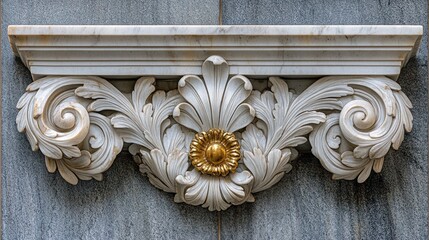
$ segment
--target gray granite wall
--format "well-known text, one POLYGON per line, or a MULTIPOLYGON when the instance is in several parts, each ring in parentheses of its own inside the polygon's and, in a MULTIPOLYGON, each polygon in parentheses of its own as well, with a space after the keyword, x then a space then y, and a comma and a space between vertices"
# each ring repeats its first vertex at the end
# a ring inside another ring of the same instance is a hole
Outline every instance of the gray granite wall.
MULTIPOLYGON (((219 214, 210 212, 202 208, 173 203, 173 195, 158 191, 142 176, 128 154, 122 153, 106 175, 104 182, 82 181, 76 186, 70 186, 57 174, 48 174, 45 168, 43 157, 39 152, 32 152, 24 135, 17 132, 15 119, 17 112, 15 105, 31 79, 29 72, 18 59, 13 58, 7 38, 7 26, 11 24, 218 24, 218 2, 214 0, 134 1, 96 1, 80 0, 66 1, 44 0, 35 1, 3 0, 2 49, 2 235, 3 239, 217 239, 219 226, 222 239, 427 239, 427 81, 427 35, 426 30, 418 56, 410 61, 401 74, 399 82, 413 103, 414 127, 413 132, 408 134, 400 150, 388 153, 382 173, 372 175, 365 184, 346 181, 331 181, 330 174, 325 171, 314 157, 305 154, 293 163, 293 170, 278 184, 272 188, 256 195, 257 202, 235 207, 219 214)), ((223 0, 223 24, 421 24, 427 29, 427 0, 410 1, 394 0, 319 1, 313 0, 289 1, 223 0)))

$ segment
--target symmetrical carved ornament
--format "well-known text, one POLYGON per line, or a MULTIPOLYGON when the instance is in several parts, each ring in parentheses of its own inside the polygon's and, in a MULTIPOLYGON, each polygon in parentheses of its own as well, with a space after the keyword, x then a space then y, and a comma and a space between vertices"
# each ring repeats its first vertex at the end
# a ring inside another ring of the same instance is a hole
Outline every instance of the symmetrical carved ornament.
POLYGON ((18 103, 19 112, 17 118, 18 130, 26 134, 33 150, 40 150, 45 156, 46 167, 49 172, 58 171, 68 183, 77 184, 79 180, 102 179, 102 173, 109 168, 125 142, 131 144, 129 149, 140 169, 154 186, 167 192, 175 193, 174 201, 203 206, 211 210, 224 210, 233 205, 255 201, 252 194, 269 188, 279 181, 292 168, 290 163, 297 155, 294 148, 310 139, 313 154, 318 158, 325 169, 333 173, 333 178, 364 182, 373 170, 380 173, 386 155, 390 148, 398 149, 406 133, 412 129, 411 103, 396 82, 383 76, 375 77, 349 76, 324 77, 316 81, 299 95, 292 93, 284 80, 278 77, 269 77, 270 89, 263 91, 253 90, 251 82, 247 77, 240 75, 229 76, 229 65, 221 56, 211 56, 202 64, 202 76, 186 75, 179 80, 177 90, 165 91, 156 90, 154 77, 142 77, 137 80, 131 95, 121 92, 105 79, 93 76, 51 76, 40 79, 30 84, 18 103))
POLYGON ((401 69, 416 52, 422 35, 422 26, 148 26, 9 26, 8 33, 13 51, 30 70, 34 80, 16 105, 19 110, 16 120, 18 130, 25 133, 33 150, 39 150, 44 154, 47 170, 52 173, 57 171, 68 183, 77 184, 79 180, 102 179, 102 174, 111 166, 117 155, 124 149, 131 153, 140 170, 156 188, 175 194, 174 201, 203 206, 211 211, 224 210, 231 206, 254 201, 253 194, 269 188, 281 180, 292 168, 291 163, 298 155, 296 147, 309 141, 312 153, 317 157, 324 168, 333 174, 333 179, 365 181, 372 171, 379 173, 390 148, 398 149, 406 133, 412 130, 411 103, 396 82, 401 69), (162 79, 174 79, 174 86, 162 87, 162 79), (315 80, 306 88, 304 83, 309 79, 315 80))

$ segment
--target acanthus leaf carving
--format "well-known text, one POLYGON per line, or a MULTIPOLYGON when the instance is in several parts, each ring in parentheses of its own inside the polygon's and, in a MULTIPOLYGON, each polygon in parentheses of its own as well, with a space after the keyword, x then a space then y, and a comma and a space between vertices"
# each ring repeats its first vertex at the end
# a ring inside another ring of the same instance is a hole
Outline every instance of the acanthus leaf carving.
MULTIPOLYGON (((409 132, 412 128, 411 102, 400 90, 400 86, 395 82, 385 77, 343 77, 339 83, 353 87, 353 92, 350 97, 341 98, 345 104, 340 113, 329 114, 326 122, 317 126, 310 136, 313 154, 318 157, 324 167, 334 174, 333 179, 344 179, 351 180, 357 178, 360 183, 365 181, 369 176, 372 169, 377 173, 381 171, 384 161, 384 157, 391 147, 397 150, 404 138, 405 131, 409 132)), ((327 77, 317 81, 321 84, 315 87, 323 88, 327 84, 339 82, 337 77, 327 77)))
POLYGON ((114 88, 107 88, 102 85, 89 83, 77 89, 76 92, 79 96, 96 99, 90 106, 93 109, 99 111, 108 110, 117 112, 112 118, 111 122, 125 142, 132 143, 130 151, 140 159, 140 169, 143 173, 148 175, 152 184, 161 189, 168 192, 175 192, 175 184, 174 180, 178 173, 184 173, 188 168, 189 164, 183 160, 186 155, 184 141, 185 136, 178 125, 175 124, 168 128, 171 124, 169 117, 172 113, 175 106, 183 100, 177 91, 170 91, 166 93, 163 91, 155 91, 154 82, 154 78, 146 78, 144 77, 137 80, 134 90, 131 95, 131 101, 126 98, 120 91, 114 88))
MULTIPOLYGON (((222 57, 216 56, 211 56, 204 62, 202 67, 203 79, 191 75, 183 77, 179 82, 179 91, 186 101, 178 105, 174 110, 173 116, 178 123, 189 128, 190 131, 194 131, 195 134, 212 129, 219 129, 233 133, 243 128, 253 120, 255 113, 253 107, 244 102, 250 94, 252 89, 252 85, 246 77, 238 75, 229 78, 229 68, 227 63, 222 57)), ((253 177, 248 171, 239 169, 237 172, 231 172, 227 177, 205 175, 195 170, 188 171, 183 175, 179 175, 176 179, 179 184, 179 188, 174 201, 189 203, 193 205, 201 205, 212 210, 224 210, 232 204, 236 205, 246 201, 251 201, 253 197, 248 189, 253 177)), ((213 143, 219 140, 213 139, 213 143)))
POLYGON ((18 130, 25 132, 33 150, 40 149, 45 156, 46 166, 49 172, 59 171, 62 177, 70 183, 77 184, 78 180, 102 179, 102 173, 108 169, 123 146, 123 142, 130 143, 129 150, 142 173, 148 176, 150 182, 159 189, 175 194, 174 201, 194 205, 201 205, 211 210, 224 210, 231 206, 254 201, 253 193, 265 190, 277 183, 292 167, 291 162, 296 156, 295 148, 309 139, 313 153, 327 170, 333 173, 332 178, 365 181, 373 170, 380 173, 386 155, 390 148, 398 149, 406 133, 412 129, 411 103, 395 82, 385 77, 327 77, 317 80, 300 94, 291 93, 285 80, 278 77, 269 77, 271 88, 262 92, 253 89, 250 79, 240 75, 230 76, 228 63, 221 56, 211 56, 202 64, 202 76, 186 75, 179 80, 177 90, 163 91, 156 90, 154 77, 142 77, 138 79, 131 94, 123 93, 106 80, 98 77, 46 77, 31 84, 16 106, 20 109, 17 118, 18 130), (191 154, 200 157, 199 161, 190 161, 191 154), (215 166, 221 173, 214 171, 215 166))
POLYGON ((86 109, 90 101, 75 95, 75 89, 86 82, 108 83, 104 79, 93 77, 48 77, 28 85, 27 91, 16 105, 20 110, 17 117, 18 130, 26 133, 33 150, 40 149, 45 156, 46 166, 49 172, 59 171, 62 177, 71 184, 77 184, 78 180, 102 179, 102 173, 110 167, 117 155, 122 149, 123 142, 111 125, 109 118, 98 113, 88 113, 86 109))

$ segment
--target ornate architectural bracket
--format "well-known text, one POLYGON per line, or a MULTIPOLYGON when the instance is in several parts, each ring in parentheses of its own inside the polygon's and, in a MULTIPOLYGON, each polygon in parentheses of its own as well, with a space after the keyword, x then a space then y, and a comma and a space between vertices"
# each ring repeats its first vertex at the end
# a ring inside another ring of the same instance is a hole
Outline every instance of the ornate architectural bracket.
POLYGON ((364 182, 373 170, 380 173, 386 155, 390 148, 398 149, 405 135, 412 127, 411 103, 395 81, 406 62, 416 53, 422 33, 422 26, 9 26, 9 37, 13 50, 30 70, 34 79, 17 104, 19 111, 16 122, 18 130, 25 133, 33 150, 40 150, 45 156, 46 166, 49 172, 58 171, 68 183, 77 184, 79 180, 102 179, 102 173, 108 169, 125 143, 131 144, 128 149, 144 174, 155 187, 175 194, 175 201, 206 207, 210 210, 224 210, 233 205, 254 201, 252 194, 267 189, 279 181, 291 168, 290 161, 297 157, 296 147, 309 140, 312 153, 318 158, 325 169, 333 173, 333 178, 364 182), (158 87, 167 81, 172 87, 158 87))

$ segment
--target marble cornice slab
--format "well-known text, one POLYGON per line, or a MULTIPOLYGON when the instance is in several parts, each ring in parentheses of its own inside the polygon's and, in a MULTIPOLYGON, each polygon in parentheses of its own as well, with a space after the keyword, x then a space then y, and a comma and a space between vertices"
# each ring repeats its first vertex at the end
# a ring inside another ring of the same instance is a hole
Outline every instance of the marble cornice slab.
POLYGON ((382 75, 396 79, 402 66, 416 53, 422 33, 422 27, 394 25, 390 26, 364 25, 355 26, 349 25, 321 26, 302 25, 282 26, 102 26, 63 26, 59 25, 41 26, 9 26, 8 33, 13 50, 30 70, 35 79, 51 75, 94 75, 112 78, 136 77, 144 75, 163 77, 181 76, 187 74, 201 75, 201 63, 211 55, 219 55, 227 59, 230 67, 230 75, 241 74, 253 77, 275 76, 294 77, 313 77, 345 75, 382 75))
POLYGON ((34 80, 17 103, 18 113, 16 120, 18 130, 26 134, 33 151, 39 150, 44 154, 47 170, 52 173, 58 171, 67 182, 77 185, 79 180, 102 180, 102 173, 107 171, 125 145, 142 171, 156 188, 175 194, 173 201, 202 206, 212 210, 224 210, 231 206, 254 201, 253 194, 269 188, 281 180, 292 168, 291 161, 298 157, 297 147, 309 141, 312 152, 334 179, 357 180, 360 184, 367 179, 372 171, 379 173, 382 169, 386 155, 391 148, 398 150, 407 132, 412 130, 411 102, 396 81, 403 66, 416 54, 422 35, 422 26, 302 26, 9 26, 8 33, 12 49, 28 68, 34 80))

